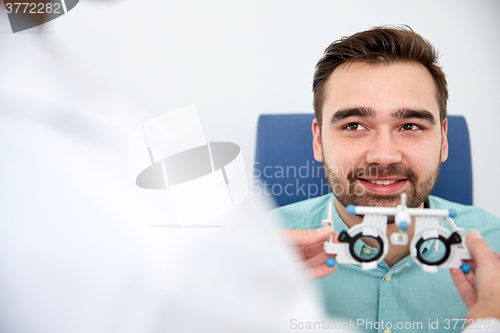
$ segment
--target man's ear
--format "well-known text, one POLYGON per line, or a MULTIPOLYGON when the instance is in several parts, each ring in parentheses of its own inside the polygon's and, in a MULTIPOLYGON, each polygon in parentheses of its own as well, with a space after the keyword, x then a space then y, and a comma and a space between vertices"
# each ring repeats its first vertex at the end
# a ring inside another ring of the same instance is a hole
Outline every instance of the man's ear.
POLYGON ((446 161, 448 156, 448 149, 447 130, 447 119, 444 119, 441 131, 442 131, 441 136, 442 136, 441 145, 441 163, 446 161))
POLYGON ((314 157, 316 161, 321 162, 323 162, 322 148, 321 131, 318 123, 316 118, 315 118, 312 123, 313 144, 314 157))

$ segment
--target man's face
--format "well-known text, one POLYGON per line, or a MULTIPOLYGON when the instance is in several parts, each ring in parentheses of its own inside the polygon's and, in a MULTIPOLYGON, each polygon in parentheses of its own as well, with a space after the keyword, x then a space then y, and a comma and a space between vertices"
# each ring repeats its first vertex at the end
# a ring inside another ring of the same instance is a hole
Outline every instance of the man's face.
POLYGON ((326 82, 322 114, 323 118, 321 133, 315 119, 312 126, 314 154, 316 161, 323 162, 329 183, 338 201, 344 206, 351 204, 365 206, 396 206, 400 201, 401 192, 407 193, 407 207, 419 207, 432 190, 438 175, 441 163, 447 159, 448 145, 446 136, 447 126, 446 120, 440 126, 439 109, 434 82, 431 75, 424 66, 414 63, 402 63, 387 65, 376 65, 365 63, 351 63, 337 67, 326 82))

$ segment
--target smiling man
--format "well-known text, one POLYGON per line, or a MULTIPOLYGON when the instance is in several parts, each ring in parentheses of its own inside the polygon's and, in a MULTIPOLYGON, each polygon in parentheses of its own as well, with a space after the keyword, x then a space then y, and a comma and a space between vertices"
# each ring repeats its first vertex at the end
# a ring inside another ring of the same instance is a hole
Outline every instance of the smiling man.
MULTIPOLYGON (((401 193, 407 193, 407 207, 457 209, 456 224, 467 231, 474 228, 480 230, 495 251, 500 251, 500 219, 478 208, 456 204, 430 195, 437 179, 441 163, 447 159, 448 149, 446 116, 448 95, 446 77, 437 62, 437 53, 431 44, 408 27, 379 27, 340 39, 329 46, 317 65, 313 84, 315 113, 316 117, 312 125, 314 158, 323 163, 332 194, 282 207, 274 211, 284 223, 289 236, 299 249, 314 277, 318 279, 327 312, 332 315, 351 319, 363 324, 362 328, 372 332, 422 331, 436 328, 436 320, 439 330, 460 332, 461 324, 453 328, 454 319, 464 319, 467 310, 453 284, 448 270, 440 269, 438 273, 426 273, 411 259, 409 245, 391 245, 385 258, 374 270, 362 270, 360 265, 342 265, 330 268, 324 264, 328 256, 323 250, 323 241, 333 232, 327 227, 316 231, 303 229, 317 229, 328 215, 328 202, 334 200, 334 221, 335 235, 362 222, 362 217, 347 214, 346 207, 350 205, 395 207, 400 203, 401 193)), ((359 249, 361 257, 377 250, 368 238, 359 249)), ((388 217, 387 236, 399 230, 392 217, 388 217)), ((413 238, 415 222, 407 232, 409 239, 413 238)))
POLYGON ((446 119, 440 119, 439 109, 432 77, 423 65, 415 63, 401 63, 380 65, 358 62, 337 67, 326 81, 323 90, 322 116, 325 120, 315 119, 313 126, 315 159, 324 163, 331 188, 339 186, 346 189, 337 196, 336 207, 346 206, 350 204, 374 206, 394 206, 399 202, 401 190, 408 193, 408 207, 419 207, 430 193, 439 173, 440 163, 447 159, 446 119), (332 166, 342 170, 351 171, 346 178, 334 172, 332 166))

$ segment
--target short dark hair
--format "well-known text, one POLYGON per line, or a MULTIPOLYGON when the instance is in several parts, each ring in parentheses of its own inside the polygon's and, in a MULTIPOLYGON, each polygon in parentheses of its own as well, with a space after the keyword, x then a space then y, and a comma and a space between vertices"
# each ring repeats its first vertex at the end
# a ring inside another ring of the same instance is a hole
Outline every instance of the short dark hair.
POLYGON ((393 27, 389 26, 381 26, 357 33, 348 37, 344 37, 332 43, 326 48, 323 56, 317 64, 313 82, 314 104, 315 115, 321 130, 322 118, 322 109, 325 93, 325 84, 330 75, 339 65, 355 62, 366 62, 376 64, 388 64, 404 62, 414 62, 419 63, 426 67, 435 81, 441 124, 446 119, 448 94, 447 83, 445 75, 438 63, 438 54, 433 45, 408 26, 393 27))

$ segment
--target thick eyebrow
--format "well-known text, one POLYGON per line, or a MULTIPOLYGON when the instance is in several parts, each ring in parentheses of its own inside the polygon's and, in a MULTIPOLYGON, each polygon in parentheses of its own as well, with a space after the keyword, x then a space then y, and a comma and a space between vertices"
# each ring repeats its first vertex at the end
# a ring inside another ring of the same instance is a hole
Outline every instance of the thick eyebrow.
POLYGON ((375 113, 373 109, 369 108, 359 107, 355 108, 352 108, 340 110, 334 113, 330 119, 330 124, 335 124, 344 119, 351 117, 373 118, 375 117, 375 113))
POLYGON ((403 119, 416 118, 426 120, 431 124, 434 125, 436 124, 436 120, 434 116, 430 111, 424 110, 401 109, 391 114, 394 119, 398 120, 403 119))

